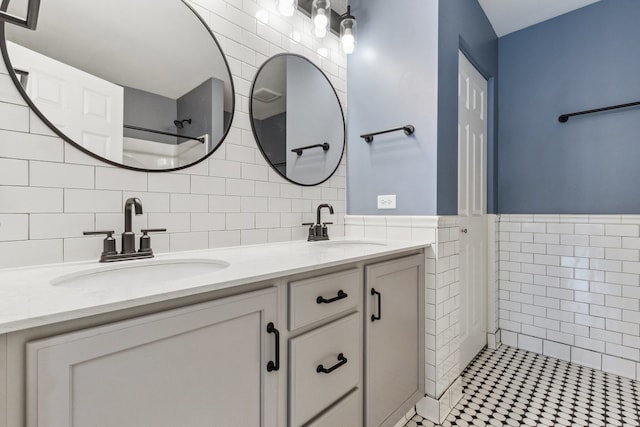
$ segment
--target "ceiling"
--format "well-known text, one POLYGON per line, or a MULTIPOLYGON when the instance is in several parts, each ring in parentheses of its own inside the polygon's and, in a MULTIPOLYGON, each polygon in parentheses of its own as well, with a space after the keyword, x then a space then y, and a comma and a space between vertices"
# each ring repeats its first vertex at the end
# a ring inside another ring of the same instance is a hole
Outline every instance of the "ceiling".
POLYGON ((492 25, 498 37, 500 37, 513 32, 555 17, 583 7, 596 2, 600 0, 479 0, 480 4, 492 25))

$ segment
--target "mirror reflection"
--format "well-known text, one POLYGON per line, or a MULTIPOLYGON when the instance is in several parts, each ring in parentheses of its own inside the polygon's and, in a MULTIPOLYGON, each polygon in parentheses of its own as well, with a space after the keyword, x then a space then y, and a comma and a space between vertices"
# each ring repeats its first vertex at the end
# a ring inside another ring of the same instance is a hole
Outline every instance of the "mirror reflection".
MULTIPOLYGON (((231 124, 234 108, 234 90, 228 65, 214 36, 194 10, 181 0, 111 0, 107 1, 55 0, 41 3, 37 29, 33 31, 13 25, 4 25, 3 56, 27 100, 38 114, 58 134, 84 151, 107 162, 138 170, 175 170, 197 163, 212 153, 222 142, 231 124)), ((26 9, 29 0, 3 0, 2 9, 20 16, 26 9)))
POLYGON ((335 172, 342 158, 345 142, 345 127, 342 109, 335 90, 327 78, 318 67, 302 56, 291 54, 281 54, 270 58, 259 70, 254 81, 251 93, 250 108, 252 126, 256 140, 265 158, 278 173, 289 181, 302 185, 316 185, 325 181, 335 172))

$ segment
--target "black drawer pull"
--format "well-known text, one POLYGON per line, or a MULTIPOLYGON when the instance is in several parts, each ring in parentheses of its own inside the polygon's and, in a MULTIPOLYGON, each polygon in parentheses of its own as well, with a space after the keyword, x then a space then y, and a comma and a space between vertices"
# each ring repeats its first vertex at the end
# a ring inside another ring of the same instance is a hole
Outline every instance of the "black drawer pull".
POLYGON ((333 366, 329 368, 324 368, 322 364, 318 365, 316 369, 317 374, 318 373, 323 373, 328 374, 332 372, 342 366, 346 364, 348 360, 344 357, 343 353, 340 353, 337 358, 339 362, 333 366))
POLYGON ((326 304, 334 302, 348 297, 348 294, 343 291, 344 290, 339 290, 336 297, 330 299, 326 299, 322 296, 318 296, 316 300, 317 304, 319 304, 326 303, 326 304))
POLYGON ((267 371, 270 372, 279 370, 280 361, 280 357, 279 342, 280 342, 279 331, 275 327, 273 322, 269 322, 267 326, 267 332, 275 334, 275 361, 269 361, 267 365, 267 371))
POLYGON ((373 322, 376 320, 380 320, 381 318, 381 293, 377 292, 373 287, 371 290, 371 295, 373 296, 377 295, 378 297, 378 314, 377 316, 373 314, 371 316, 371 321, 373 322))

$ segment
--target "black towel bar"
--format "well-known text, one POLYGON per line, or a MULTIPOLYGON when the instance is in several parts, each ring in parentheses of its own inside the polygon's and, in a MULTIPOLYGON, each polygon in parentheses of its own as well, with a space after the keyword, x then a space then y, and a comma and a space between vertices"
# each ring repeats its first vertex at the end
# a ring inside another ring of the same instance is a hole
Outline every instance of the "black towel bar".
POLYGON ((373 141, 375 135, 378 135, 398 131, 403 130, 406 136, 412 135, 415 131, 415 127, 412 125, 407 125, 405 126, 371 133, 359 136, 364 139, 368 143, 373 141))
POLYGON ((567 114, 560 115, 558 118, 558 122, 564 123, 568 121, 570 117, 575 116, 588 114, 606 111, 618 109, 631 107, 640 105, 640 101, 637 102, 627 103, 595 109, 578 112, 567 114))
POLYGON ((318 147, 323 149, 323 151, 328 151, 330 148, 330 144, 326 142, 325 142, 321 144, 316 144, 303 147, 299 147, 297 148, 291 149, 291 152, 295 152, 299 156, 303 155, 303 151, 309 149, 314 148, 318 148, 318 147))

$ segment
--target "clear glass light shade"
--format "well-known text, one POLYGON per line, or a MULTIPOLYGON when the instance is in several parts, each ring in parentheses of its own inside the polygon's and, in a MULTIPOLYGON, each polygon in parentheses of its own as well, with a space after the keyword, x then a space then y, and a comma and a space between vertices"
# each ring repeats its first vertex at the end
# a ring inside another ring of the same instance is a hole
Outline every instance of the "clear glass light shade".
POLYGON ((340 43, 344 53, 349 55, 355 51, 356 43, 356 28, 357 24, 355 18, 343 18, 340 24, 340 43))
POLYGON ((278 0, 278 10, 281 15, 289 17, 289 16, 293 16, 298 5, 298 0, 278 0))
POLYGON ((312 18, 314 29, 314 34, 319 38, 323 38, 327 33, 330 28, 330 20, 331 16, 330 1, 328 0, 313 0, 312 7, 312 18))

